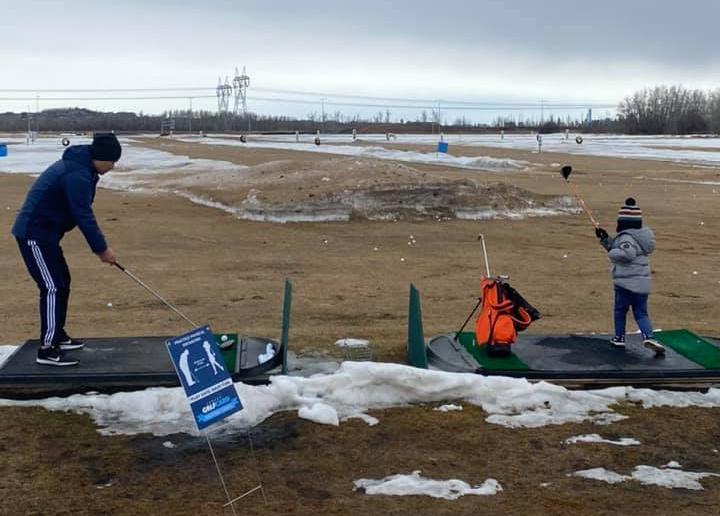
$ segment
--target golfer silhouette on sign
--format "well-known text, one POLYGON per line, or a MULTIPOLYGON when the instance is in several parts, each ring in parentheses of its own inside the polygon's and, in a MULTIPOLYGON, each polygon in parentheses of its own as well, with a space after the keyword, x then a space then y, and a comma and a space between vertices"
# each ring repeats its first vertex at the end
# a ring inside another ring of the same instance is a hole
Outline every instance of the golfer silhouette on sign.
POLYGON ((189 366, 188 360, 189 354, 189 350, 185 349, 181 354, 179 358, 179 367, 185 378, 187 385, 190 386, 195 385, 196 381, 193 377, 192 373, 189 366))
POLYGON ((211 349, 211 344, 207 341, 203 341, 203 347, 205 350, 211 365, 213 369, 213 372, 216 376, 218 367, 224 371, 224 369, 220 363, 216 359, 215 353, 211 349))

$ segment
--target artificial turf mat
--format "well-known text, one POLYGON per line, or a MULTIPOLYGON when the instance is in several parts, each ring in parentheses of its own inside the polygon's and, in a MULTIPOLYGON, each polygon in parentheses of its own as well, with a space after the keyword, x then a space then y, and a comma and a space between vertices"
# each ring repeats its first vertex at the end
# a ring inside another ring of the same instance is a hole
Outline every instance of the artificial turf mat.
POLYGON ((713 345, 690 331, 683 329, 672 330, 656 332, 654 337, 665 346, 670 348, 702 366, 709 369, 715 369, 720 368, 720 347, 713 345))
POLYGON ((464 332, 459 334, 459 341, 465 348, 482 367, 487 370, 496 370, 500 371, 515 370, 529 370, 528 366, 514 354, 506 357, 492 357, 488 356, 484 346, 475 346, 475 334, 471 332, 464 332))

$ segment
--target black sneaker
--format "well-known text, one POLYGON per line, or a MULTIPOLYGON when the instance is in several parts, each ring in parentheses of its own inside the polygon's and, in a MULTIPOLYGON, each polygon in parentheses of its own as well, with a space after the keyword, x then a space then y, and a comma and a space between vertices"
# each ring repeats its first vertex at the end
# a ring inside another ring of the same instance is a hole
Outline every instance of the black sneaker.
POLYGON ((614 348, 624 349, 626 347, 625 342, 625 338, 622 336, 615 336, 609 341, 614 348))
POLYGON ((72 339, 69 335, 66 339, 55 342, 53 345, 59 348, 60 350, 65 351, 81 349, 84 347, 83 341, 72 339))
POLYGON ((40 348, 37 354, 36 363, 44 365, 61 366, 73 366, 78 364, 78 361, 70 359, 64 357, 61 350, 54 346, 47 348, 40 348))

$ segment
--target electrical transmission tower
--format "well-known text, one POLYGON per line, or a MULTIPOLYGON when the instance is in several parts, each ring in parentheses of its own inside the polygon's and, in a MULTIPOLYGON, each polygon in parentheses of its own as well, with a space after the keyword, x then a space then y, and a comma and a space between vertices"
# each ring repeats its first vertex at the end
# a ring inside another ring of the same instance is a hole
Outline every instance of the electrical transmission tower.
POLYGON ((246 73, 245 67, 243 66, 242 75, 238 75, 238 69, 236 66, 235 75, 233 81, 234 97, 235 101, 234 106, 234 114, 238 115, 241 106, 242 108, 242 113, 245 118, 247 115, 247 89, 250 83, 250 78, 246 73))
POLYGON ((222 82, 222 78, 220 76, 218 80, 218 85, 216 91, 218 102, 218 112, 221 113, 227 114, 229 110, 229 100, 232 94, 233 89, 228 81, 228 77, 226 76, 224 85, 222 82))

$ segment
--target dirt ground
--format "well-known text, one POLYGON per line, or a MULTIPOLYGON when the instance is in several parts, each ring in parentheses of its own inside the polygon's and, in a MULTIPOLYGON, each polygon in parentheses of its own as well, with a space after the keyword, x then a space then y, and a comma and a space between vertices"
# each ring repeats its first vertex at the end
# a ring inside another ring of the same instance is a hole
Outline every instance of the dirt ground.
MULTIPOLYGON (((99 189, 94 211, 119 261, 195 321, 209 323, 214 330, 279 338, 284 278, 292 280, 294 291, 289 348, 299 354, 319 353, 341 358, 334 341, 347 336, 369 339, 376 361, 404 362, 409 284, 420 289, 426 336, 457 329, 476 302, 483 262, 477 234, 486 235, 491 272, 509 274, 511 283, 545 315, 527 331, 539 333, 611 330, 611 291, 606 254, 598 244, 588 217, 582 213, 514 220, 446 220, 272 224, 246 221, 170 194, 142 195, 99 189)), ((482 410, 466 405, 462 412, 438 413, 425 406, 372 412, 381 422, 372 428, 357 420, 333 428, 300 420, 295 413, 276 414, 251 433, 267 503, 256 492, 238 506, 242 514, 469 515, 573 514, 577 516, 616 514, 691 516, 717 513, 720 502, 720 478, 703 479, 704 491, 673 490, 627 482, 617 485, 566 476, 576 470, 601 467, 628 475, 636 465, 660 466, 676 459, 686 471, 720 472, 720 411, 716 409, 644 409, 630 405, 619 408, 629 418, 604 428, 588 424, 513 430, 485 423, 482 410), (453 502, 423 497, 373 497, 352 490, 354 480, 418 471, 428 478, 458 478, 475 485, 492 476, 505 490, 490 497, 467 496, 453 502), (597 444, 563 445, 564 438, 583 433, 600 433, 604 438, 635 437, 643 446, 626 448, 597 444)), ((169 438, 180 447, 170 450, 161 445, 168 438, 100 436, 89 417, 32 409, 2 408, 0 412, 0 515, 229 514, 205 441, 183 435, 169 438)), ((687 328, 698 333, 719 336, 720 183, 720 170, 659 162, 462 147, 462 155, 506 157, 538 164, 530 170, 503 174, 412 164, 412 168, 437 181, 503 182, 542 197, 570 195, 556 164, 573 164, 572 179, 602 225, 613 231, 617 210, 626 196, 635 196, 658 240, 652 260, 654 288, 649 309, 656 328, 687 328)), ((76 230, 64 239, 64 249, 74 277, 68 326, 71 335, 82 337, 178 334, 186 329, 180 319, 117 270, 98 262, 76 230)), ((37 335, 36 290, 24 269, 9 230, 33 178, 0 174, 0 255, 2 344, 17 345, 37 335)), ((190 156, 225 160, 249 166, 328 169, 326 161, 339 157, 299 152, 199 145, 157 138, 144 140, 143 145, 190 156)), ((237 494, 255 485, 247 435, 237 435, 217 444, 224 472, 237 494)), ((293 197, 298 183, 273 183, 275 199, 293 197)), ((327 186, 310 180, 304 195, 327 186)), ((372 166, 362 171, 374 179, 372 166)))

